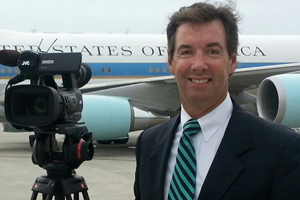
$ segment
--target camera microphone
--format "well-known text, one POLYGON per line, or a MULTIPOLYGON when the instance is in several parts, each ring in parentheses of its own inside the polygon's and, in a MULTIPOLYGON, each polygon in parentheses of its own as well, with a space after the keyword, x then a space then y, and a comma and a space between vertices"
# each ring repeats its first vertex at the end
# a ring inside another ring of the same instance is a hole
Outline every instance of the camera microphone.
POLYGON ((0 64, 6 66, 13 67, 17 66, 17 62, 19 58, 20 54, 18 51, 14 50, 1 50, 0 53, 0 64))

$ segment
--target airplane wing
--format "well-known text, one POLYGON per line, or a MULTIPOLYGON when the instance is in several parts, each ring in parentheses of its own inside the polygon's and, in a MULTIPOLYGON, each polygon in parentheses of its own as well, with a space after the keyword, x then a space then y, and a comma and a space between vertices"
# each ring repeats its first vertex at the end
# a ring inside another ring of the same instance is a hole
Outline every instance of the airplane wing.
POLYGON ((268 77, 279 74, 283 74, 298 71, 300 70, 300 63, 290 63, 292 64, 287 64, 273 65, 249 68, 241 69, 236 69, 234 73, 231 77, 230 80, 229 91, 234 94, 237 94, 243 92, 244 90, 256 88, 258 87, 262 80, 268 77))
MULTIPOLYGON (((174 76, 163 76, 165 77, 144 78, 140 79, 105 83, 101 83, 89 84, 81 88, 82 93, 99 95, 124 97, 128 98, 131 104, 136 107, 153 112, 166 115, 172 115, 180 109, 180 102, 179 93, 174 76)), ((245 90, 257 88, 261 81, 267 77, 274 75, 293 72, 299 70, 300 70, 300 63, 293 63, 291 64, 285 64, 242 69, 237 69, 230 79, 229 92, 236 97, 238 102, 241 104, 249 103, 256 99, 255 96, 248 96, 247 100, 240 98, 241 96, 245 97, 245 90)))
POLYGON ((174 76, 165 76, 163 77, 145 78, 133 80, 113 82, 107 83, 101 83, 89 84, 81 88, 81 92, 87 94, 99 95, 110 96, 115 96, 128 98, 130 104, 134 106, 144 110, 148 110, 152 112, 167 115, 172 115, 172 113, 177 111, 180 107, 180 101, 179 94, 176 82, 174 76))
MULTIPOLYGON (((173 116, 179 112, 180 106, 180 101, 178 88, 174 76, 165 76, 161 77, 145 78, 132 80, 98 83, 89 83, 80 89, 85 96, 90 98, 85 98, 86 116, 83 120, 94 134, 94 138, 98 141, 106 140, 109 141, 114 138, 114 142, 120 143, 128 141, 126 137, 128 131, 141 130, 161 122, 167 120, 168 116, 173 116), (118 126, 111 126, 111 122, 117 120, 118 126), (107 97, 105 99, 97 97, 107 97), (122 112, 127 112, 126 116, 122 112), (117 138, 126 138, 118 140, 117 138)), ((300 70, 300 63, 294 63, 292 64, 276 65, 272 66, 241 69, 237 69, 230 79, 229 91, 237 99, 240 104, 247 103, 251 100, 256 100, 256 96, 247 95, 244 91, 253 88, 257 88, 260 83, 263 79, 272 75, 287 73, 300 70)))
MULTIPOLYGON (((179 111, 180 105, 179 91, 174 77, 169 75, 167 64, 167 51, 165 35, 119 35, 77 34, 47 34, 37 33, 33 34, 4 32, 2 36, 2 49, 8 49, 20 51, 26 50, 47 51, 48 53, 81 52, 83 61, 92 68, 94 78, 98 77, 109 78, 139 78, 139 79, 115 82, 97 83, 90 83, 81 88, 83 95, 84 108, 82 114, 82 119, 93 133, 95 140, 114 140, 128 138, 128 131, 142 130, 162 122, 179 111), (152 76, 152 78, 140 78, 143 76, 152 76)), ((241 35, 238 50, 238 60, 242 63, 230 78, 229 89, 230 94, 235 97, 239 104, 252 105, 253 102, 257 102, 257 108, 261 103, 263 113, 271 113, 272 117, 264 117, 273 121, 273 115, 279 115, 290 116, 285 120, 295 119, 299 123, 300 110, 299 104, 299 95, 300 81, 300 75, 296 74, 292 81, 291 73, 286 78, 279 75, 300 70, 298 45, 300 41, 300 36, 245 36, 241 35), (257 99, 255 90, 251 93, 250 89, 258 88, 257 99), (265 88, 263 92, 259 92, 261 88, 265 88), (268 98, 259 98, 266 95, 268 98)), ((5 67, 1 70, 0 77, 11 77, 14 69, 5 67)), ((0 108, 0 119, 5 117, 0 108)), ((0 94, 0 103, 3 102, 0 94)), ((295 127, 294 123, 288 126, 295 127)))

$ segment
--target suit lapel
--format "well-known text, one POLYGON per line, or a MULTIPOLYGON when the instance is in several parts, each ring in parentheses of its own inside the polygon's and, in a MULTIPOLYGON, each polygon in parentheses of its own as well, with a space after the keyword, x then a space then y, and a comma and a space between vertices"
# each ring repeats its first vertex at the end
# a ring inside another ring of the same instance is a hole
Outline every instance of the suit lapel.
POLYGON ((149 199, 163 199, 164 197, 164 185, 165 181, 166 169, 170 152, 171 147, 173 143, 174 138, 177 127, 180 121, 180 119, 179 114, 178 116, 173 118, 169 122, 165 127, 160 133, 156 139, 156 148, 154 148, 153 154, 149 157, 148 162, 150 166, 151 172, 153 175, 151 176, 152 180, 155 185, 154 187, 154 191, 153 196, 149 199))
POLYGON ((239 160, 239 156, 244 152, 251 147, 251 146, 248 134, 247 121, 247 117, 241 107, 234 102, 234 107, 232 115, 228 125, 221 143, 211 166, 208 173, 203 185, 198 200, 204 200, 208 199, 213 200, 217 200, 221 199, 230 186, 239 175, 243 171, 244 167, 239 160))

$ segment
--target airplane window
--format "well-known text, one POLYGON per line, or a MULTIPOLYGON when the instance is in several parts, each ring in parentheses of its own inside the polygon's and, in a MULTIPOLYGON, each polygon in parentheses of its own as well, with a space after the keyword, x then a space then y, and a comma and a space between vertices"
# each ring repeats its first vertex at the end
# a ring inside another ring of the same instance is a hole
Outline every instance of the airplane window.
POLYGON ((160 72, 160 68, 156 68, 156 72, 159 73, 160 72))
POLYGON ((10 68, 7 69, 8 73, 12 73, 12 69, 10 68))
POLYGON ((101 68, 101 72, 104 73, 105 73, 105 68, 101 68))
POLYGON ((1 68, 1 73, 5 73, 5 68, 1 68))
POLYGON ((17 68, 15 68, 14 71, 16 74, 19 73, 19 69, 17 68))
POLYGON ((153 73, 153 68, 149 68, 149 72, 152 73, 153 73))
POLYGON ((167 68, 165 66, 163 69, 164 74, 165 73, 167 72, 167 68))
POLYGON ((110 68, 108 68, 108 73, 111 73, 112 71, 112 69, 110 68))

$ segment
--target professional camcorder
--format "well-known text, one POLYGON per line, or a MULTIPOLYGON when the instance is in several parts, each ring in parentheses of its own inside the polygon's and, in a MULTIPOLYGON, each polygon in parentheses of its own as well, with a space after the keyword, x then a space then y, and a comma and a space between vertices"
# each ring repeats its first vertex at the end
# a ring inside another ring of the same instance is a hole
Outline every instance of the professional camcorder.
POLYGON ((8 121, 13 125, 29 127, 33 126, 38 127, 46 126, 52 124, 60 124, 76 122, 80 120, 83 107, 82 95, 77 86, 75 75, 79 70, 81 65, 81 53, 41 53, 26 51, 21 53, 17 62, 20 70, 20 73, 10 80, 9 84, 21 81, 25 79, 30 79, 30 85, 19 85, 8 88, 5 94, 5 114, 8 121), (52 75, 62 74, 63 87, 58 87, 52 75))
POLYGON ((7 66, 13 66, 17 65, 20 71, 18 74, 8 81, 5 93, 5 115, 8 121, 15 127, 34 131, 35 135, 29 139, 33 148, 32 162, 47 170, 48 176, 42 176, 37 178, 32 189, 32 199, 36 198, 38 193, 42 193, 46 195, 54 196, 60 199, 73 193, 76 194, 82 192, 87 199, 87 187, 84 178, 73 174, 74 170, 79 167, 82 162, 93 159, 94 151, 92 141, 92 133, 84 126, 84 122, 80 122, 83 105, 82 95, 77 85, 82 86, 88 82, 91 76, 91 71, 89 67, 81 62, 81 53, 46 53, 30 51, 25 51, 21 53, 16 51, 2 50, 0 53, 0 64, 7 63, 7 66), (59 151, 55 135, 57 133, 65 136, 62 151, 59 151), (54 77, 61 75, 62 81, 62 85, 58 86, 54 77), (31 84, 14 85, 27 79, 31 84))

